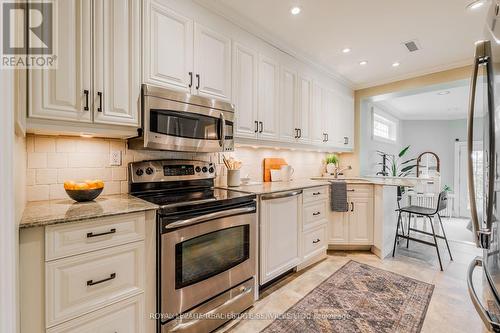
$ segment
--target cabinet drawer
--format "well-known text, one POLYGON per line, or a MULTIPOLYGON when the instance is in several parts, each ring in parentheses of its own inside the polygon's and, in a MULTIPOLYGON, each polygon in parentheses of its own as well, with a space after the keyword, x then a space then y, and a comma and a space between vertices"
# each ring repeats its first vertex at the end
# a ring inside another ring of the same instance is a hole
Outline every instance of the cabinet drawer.
POLYGON ((77 256, 70 257, 46 263, 46 321, 48 327, 87 313, 111 304, 120 300, 143 292, 145 267, 143 242, 137 242, 77 256))
POLYGON ((323 200, 318 202, 314 202, 304 205, 303 212, 303 229, 305 230, 310 228, 316 225, 322 224, 327 222, 327 200, 323 200))
POLYGON ((303 237, 303 260, 306 260, 318 254, 323 251, 326 251, 327 244, 326 239, 326 225, 309 231, 304 232, 303 237))
POLYGON ((320 186, 322 187, 317 187, 305 189, 303 191, 303 201, 304 203, 311 202, 318 200, 322 200, 327 198, 328 196, 328 186, 320 186))
POLYGON ((70 321, 64 323, 47 330, 46 333, 78 333, 101 332, 117 332, 144 333, 144 306, 143 295, 140 295, 112 305, 70 321))
POLYGON ((72 255, 79 254, 144 239, 145 227, 145 214, 142 212, 131 214, 114 216, 90 220, 88 223, 78 223, 54 225, 46 227, 45 236, 45 255, 46 261, 52 260, 72 255))
POLYGON ((373 196, 373 185, 349 184, 347 184, 347 192, 348 196, 358 196, 369 197, 373 196))

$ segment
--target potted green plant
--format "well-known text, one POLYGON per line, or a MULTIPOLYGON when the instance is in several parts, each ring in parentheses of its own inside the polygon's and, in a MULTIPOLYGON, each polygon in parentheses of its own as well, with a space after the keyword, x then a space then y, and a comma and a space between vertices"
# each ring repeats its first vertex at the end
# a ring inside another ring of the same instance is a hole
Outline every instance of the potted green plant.
POLYGON ((335 172, 335 168, 338 166, 339 160, 338 156, 335 154, 331 154, 326 156, 326 170, 328 174, 332 174, 335 172))
POLYGON ((383 157, 385 162, 378 164, 382 166, 382 170, 380 173, 387 176, 398 177, 404 177, 409 175, 417 165, 411 162, 416 161, 416 158, 408 159, 410 160, 401 161, 408 151, 410 147, 409 145, 401 150, 397 156, 388 154, 382 151, 377 151, 379 155, 383 157))

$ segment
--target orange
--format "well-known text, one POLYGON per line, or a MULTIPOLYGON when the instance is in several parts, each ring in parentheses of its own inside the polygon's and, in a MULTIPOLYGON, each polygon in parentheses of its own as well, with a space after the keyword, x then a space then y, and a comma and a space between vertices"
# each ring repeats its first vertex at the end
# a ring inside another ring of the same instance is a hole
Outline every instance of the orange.
POLYGON ((64 188, 67 190, 73 190, 75 186, 76 185, 74 181, 65 181, 64 184, 64 188))
POLYGON ((74 188, 74 190, 87 190, 89 189, 89 185, 86 183, 77 183, 74 188))

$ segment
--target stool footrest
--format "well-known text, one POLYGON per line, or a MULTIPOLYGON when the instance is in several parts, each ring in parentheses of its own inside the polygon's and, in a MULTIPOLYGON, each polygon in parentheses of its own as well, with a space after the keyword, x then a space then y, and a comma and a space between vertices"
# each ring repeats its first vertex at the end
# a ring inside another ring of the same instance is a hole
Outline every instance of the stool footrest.
POLYGON ((398 233, 397 236, 402 238, 410 240, 424 244, 431 246, 436 247, 436 246, 437 245, 432 242, 427 241, 416 238, 411 237, 404 235, 398 233))
MULTIPOLYGON (((434 236, 433 234, 422 230, 411 228, 408 229, 411 231, 413 231, 423 234, 430 236, 434 236)), ((435 237, 438 238, 442 239, 444 240, 445 238, 443 236, 439 235, 436 234, 435 237)))

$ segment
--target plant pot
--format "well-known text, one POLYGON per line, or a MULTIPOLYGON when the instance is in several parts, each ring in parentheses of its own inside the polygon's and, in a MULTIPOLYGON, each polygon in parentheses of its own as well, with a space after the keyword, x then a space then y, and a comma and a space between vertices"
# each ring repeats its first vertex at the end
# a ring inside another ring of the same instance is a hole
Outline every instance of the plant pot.
POLYGON ((326 170, 328 174, 333 174, 335 171, 335 166, 336 168, 335 164, 331 163, 330 163, 326 165, 326 170))

